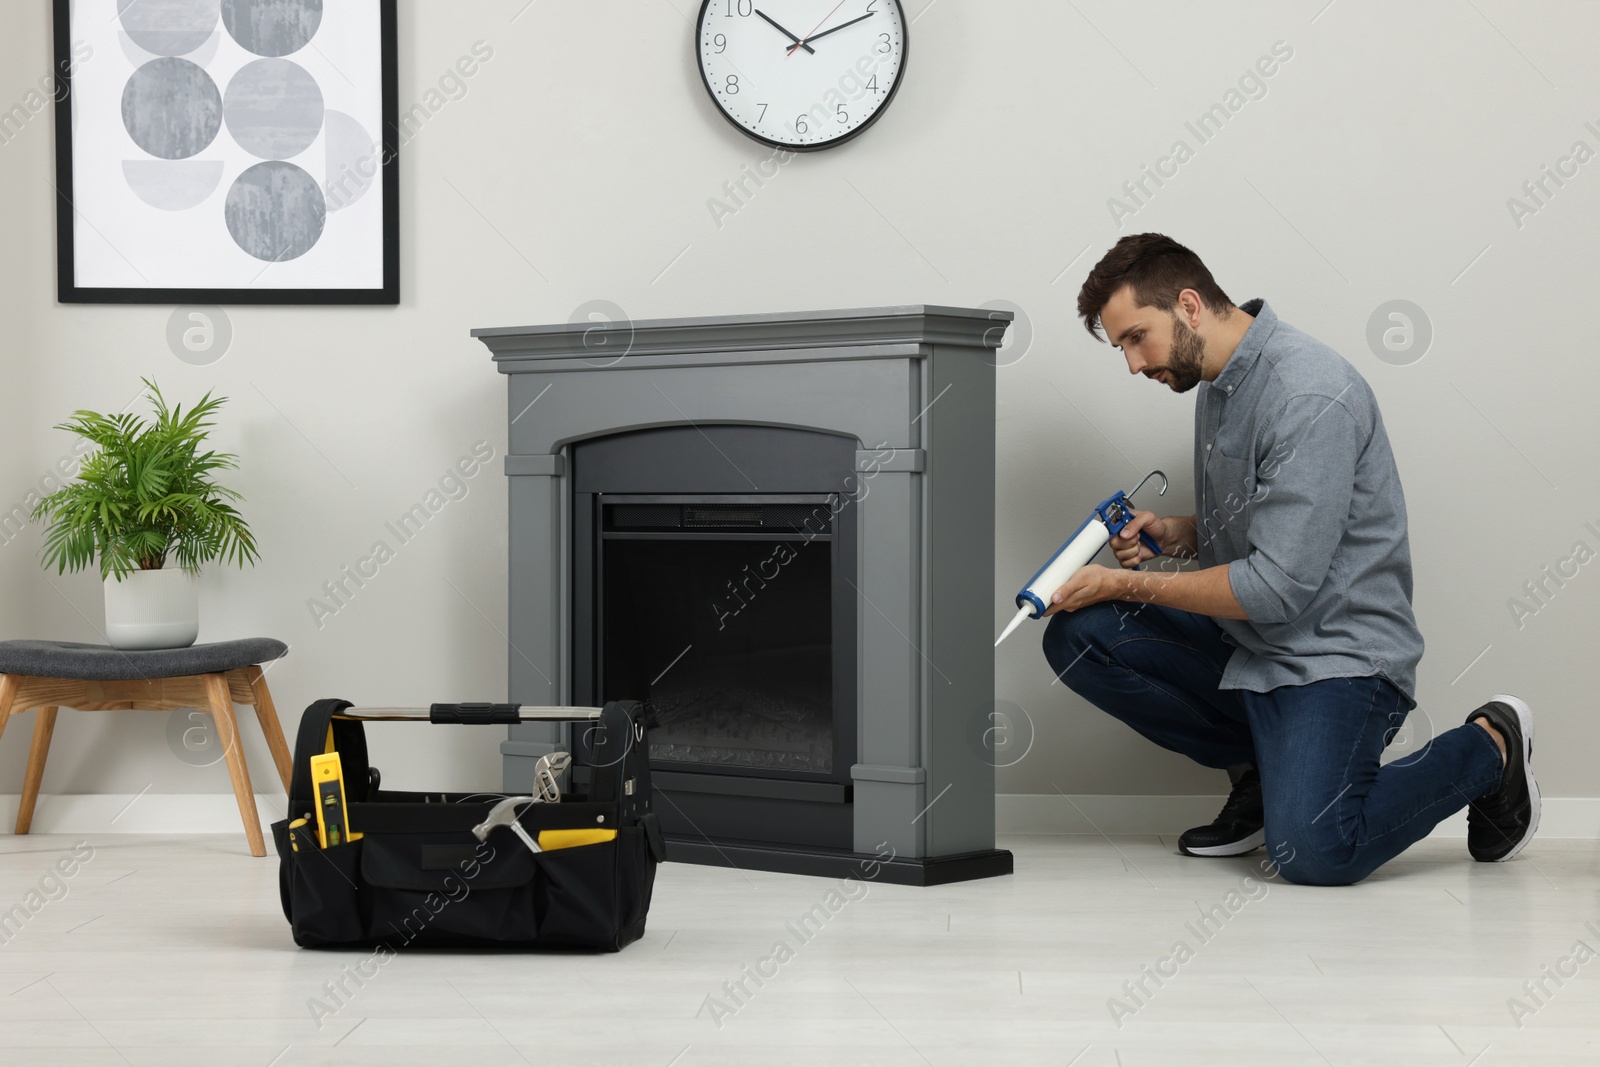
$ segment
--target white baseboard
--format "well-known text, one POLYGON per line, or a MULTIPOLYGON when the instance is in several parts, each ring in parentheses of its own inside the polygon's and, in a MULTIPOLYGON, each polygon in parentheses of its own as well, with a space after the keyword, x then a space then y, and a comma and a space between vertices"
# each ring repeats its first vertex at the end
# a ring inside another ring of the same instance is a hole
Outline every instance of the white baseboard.
MULTIPOLYGON (((1213 819, 1226 797, 1199 795, 1064 795, 998 794, 996 820, 999 834, 1104 834, 1137 835, 1175 834, 1213 819)), ((233 794, 141 794, 45 795, 39 798, 32 829, 41 834, 118 834, 237 833, 243 828, 233 794)), ((1539 837, 1600 840, 1600 798, 1544 798, 1539 837)), ((286 799, 281 795, 257 794, 256 801, 263 827, 283 817, 286 799)), ((1465 838, 1465 811, 1438 824, 1430 837, 1465 838)), ((0 832, 14 824, 19 797, 0 794, 0 832)))
MULTIPOLYGON (((1173 834, 1212 821, 1226 799, 1222 796, 1170 795, 1064 795, 997 794, 996 824, 999 833, 1032 834, 1062 834, 1095 833, 1133 835, 1173 834)), ((1600 797, 1551 798, 1544 797, 1538 837, 1547 838, 1600 839, 1600 797)), ((1466 838, 1466 814, 1464 809, 1437 825, 1429 837, 1466 838)))

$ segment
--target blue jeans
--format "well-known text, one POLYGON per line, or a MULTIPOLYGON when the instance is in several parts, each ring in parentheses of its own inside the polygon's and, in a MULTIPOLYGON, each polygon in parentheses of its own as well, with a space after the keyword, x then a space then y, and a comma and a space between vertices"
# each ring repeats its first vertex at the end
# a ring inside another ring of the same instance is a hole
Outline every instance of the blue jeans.
POLYGON ((1210 617, 1154 605, 1103 602, 1078 611, 1053 615, 1043 636, 1044 651, 1053 671, 1069 688, 1157 744, 1215 769, 1248 762, 1257 766, 1262 784, 1267 848, 1288 882, 1340 886, 1357 882, 1430 832, 1437 823, 1499 786, 1503 768, 1498 746, 1482 728, 1469 724, 1438 733, 1424 749, 1381 766, 1379 758, 1408 715, 1405 698, 1382 677, 1335 678, 1261 693, 1217 687, 1233 648, 1210 617))

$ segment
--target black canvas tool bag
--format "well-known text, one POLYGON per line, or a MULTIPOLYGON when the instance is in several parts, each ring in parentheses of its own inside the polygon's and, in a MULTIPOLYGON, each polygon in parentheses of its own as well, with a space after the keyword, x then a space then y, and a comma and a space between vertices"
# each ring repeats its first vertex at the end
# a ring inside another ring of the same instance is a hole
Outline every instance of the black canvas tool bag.
POLYGON ((314 702, 302 717, 295 750, 288 817, 270 827, 280 859, 281 906, 301 947, 505 946, 523 948, 560 947, 616 951, 643 935, 657 864, 665 857, 665 845, 652 805, 644 708, 636 702, 612 702, 602 709, 524 708, 515 705, 437 704, 428 709, 357 709, 342 699, 314 702), (534 853, 508 825, 494 829, 480 842, 473 830, 507 794, 418 793, 384 790, 368 759, 365 722, 400 720, 437 724, 507 724, 519 722, 570 722, 582 738, 584 792, 562 792, 559 801, 519 805, 517 821, 536 842, 542 831, 616 831, 611 839, 568 845, 575 835, 546 835, 558 840, 534 853), (311 758, 331 751, 340 754, 350 840, 321 848, 311 758))

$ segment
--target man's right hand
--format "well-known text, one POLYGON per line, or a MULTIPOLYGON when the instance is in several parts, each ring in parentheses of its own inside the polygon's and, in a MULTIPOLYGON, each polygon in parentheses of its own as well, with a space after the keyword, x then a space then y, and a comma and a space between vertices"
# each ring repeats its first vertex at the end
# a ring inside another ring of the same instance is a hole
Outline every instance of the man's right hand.
POLYGON ((1133 517, 1119 534, 1112 536, 1111 545, 1120 565, 1125 569, 1130 569, 1157 556, 1138 538, 1141 531, 1147 534, 1162 547, 1163 553, 1170 554, 1180 541, 1182 532, 1175 528, 1177 520, 1158 517, 1154 512, 1133 510, 1133 517))

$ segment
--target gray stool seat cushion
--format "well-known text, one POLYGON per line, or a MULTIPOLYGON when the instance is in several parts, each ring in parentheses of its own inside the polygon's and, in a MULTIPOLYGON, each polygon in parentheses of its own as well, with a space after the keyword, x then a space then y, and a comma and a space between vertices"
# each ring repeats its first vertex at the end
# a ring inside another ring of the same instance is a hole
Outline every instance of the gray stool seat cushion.
POLYGON ((252 638, 194 645, 183 649, 135 651, 120 650, 110 646, 69 642, 22 640, 0 642, 0 673, 68 680, 111 681, 169 678, 218 673, 277 660, 286 654, 289 646, 270 638, 252 638))

